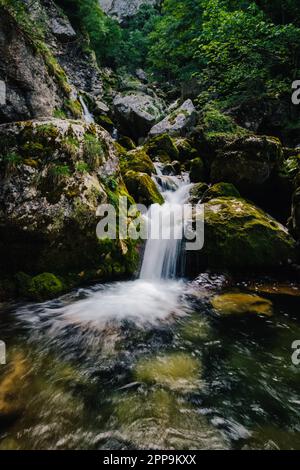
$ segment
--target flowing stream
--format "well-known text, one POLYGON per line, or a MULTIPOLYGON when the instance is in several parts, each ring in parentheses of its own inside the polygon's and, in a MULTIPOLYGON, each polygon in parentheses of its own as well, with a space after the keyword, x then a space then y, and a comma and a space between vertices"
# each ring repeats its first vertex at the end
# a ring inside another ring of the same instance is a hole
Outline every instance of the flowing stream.
MULTIPOLYGON (((188 197, 190 185, 185 176, 163 176, 158 165, 156 180, 166 201, 162 206, 152 206, 147 215, 149 223, 161 220, 161 232, 164 236, 171 231, 174 236, 169 239, 147 241, 139 278, 133 281, 102 284, 78 289, 51 302, 9 305, 2 308, 0 319, 1 338, 6 342, 9 365, 0 368, 0 410, 0 449, 252 449, 300 448, 300 403, 299 388, 300 368, 291 363, 291 343, 300 338, 299 297, 289 294, 273 296, 275 317, 242 319, 237 321, 220 320, 213 315, 210 302, 212 296, 229 289, 225 276, 202 273, 196 281, 188 282, 178 276, 182 254, 182 208, 188 197), (12 392, 7 394, 13 382, 12 392)), ((250 289, 249 284, 240 282, 233 287, 245 293, 250 289)))

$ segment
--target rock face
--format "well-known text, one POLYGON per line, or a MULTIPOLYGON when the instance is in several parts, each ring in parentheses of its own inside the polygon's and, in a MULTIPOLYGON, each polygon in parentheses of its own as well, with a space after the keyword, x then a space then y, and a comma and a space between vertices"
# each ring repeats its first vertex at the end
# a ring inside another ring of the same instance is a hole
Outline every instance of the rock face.
POLYGON ((163 107, 162 103, 159 99, 141 92, 133 91, 127 94, 116 96, 113 102, 114 110, 115 114, 120 126, 121 130, 124 134, 137 139, 142 136, 146 136, 149 131, 155 122, 157 122, 163 113, 163 107))
POLYGON ((0 54, 1 58, 0 67, 0 79, 4 81, 6 85, 6 103, 0 107, 0 123, 18 120, 34 118, 44 116, 52 116, 55 108, 61 108, 63 100, 63 93, 55 79, 55 76, 50 74, 44 59, 41 53, 36 53, 33 45, 28 37, 21 33, 15 20, 7 11, 0 7, 1 12, 0 17, 0 54))
POLYGON ((152 127, 149 134, 151 137, 166 133, 173 136, 184 136, 188 131, 192 129, 195 124, 196 120, 196 110, 194 106, 192 101, 189 99, 178 108, 173 111, 165 118, 159 123, 152 127))
POLYGON ((204 268, 241 270, 254 269, 252 270, 274 269, 286 264, 295 258, 295 242, 288 232, 286 228, 262 211, 243 199, 230 197, 219 197, 211 200, 205 204, 205 231, 204 246, 201 251, 186 251, 186 264, 187 274, 195 276, 204 268))
POLYGON ((128 194, 119 173, 118 159, 114 144, 109 135, 103 128, 78 121, 51 119, 53 120, 20 122, 0 126, 1 151, 0 194, 0 225, 1 241, 0 245, 1 269, 5 274, 20 271, 36 274, 46 272, 62 273, 89 270, 97 271, 100 279, 106 268, 105 257, 109 254, 111 267, 121 262, 126 271, 126 256, 130 254, 130 249, 121 246, 114 240, 104 244, 96 237, 96 227, 99 220, 95 214, 99 204, 109 202, 109 195, 115 197, 128 194))
POLYGON ((234 184, 240 191, 245 191, 254 190, 269 181, 280 163, 282 156, 282 147, 280 141, 274 137, 254 136, 245 136, 226 143, 221 149, 217 151, 217 156, 212 162, 210 175, 212 183, 225 182, 234 184))
POLYGON ((149 5, 154 6, 159 4, 162 0, 99 0, 100 5, 104 12, 122 22, 128 18, 134 16, 142 5, 149 5))
POLYGON ((0 79, 6 83, 6 104, 0 108, 0 123, 45 117, 51 117, 57 113, 63 112, 69 117, 81 117, 82 110, 77 98, 78 92, 83 91, 87 94, 93 107, 97 108, 97 103, 101 103, 103 93, 102 76, 93 54, 86 45, 85 39, 75 32, 68 19, 52 0, 38 0, 26 6, 26 22, 15 16, 13 11, 7 7, 1 6, 0 23, 0 79), (44 36, 40 36, 36 25, 43 23, 44 36))

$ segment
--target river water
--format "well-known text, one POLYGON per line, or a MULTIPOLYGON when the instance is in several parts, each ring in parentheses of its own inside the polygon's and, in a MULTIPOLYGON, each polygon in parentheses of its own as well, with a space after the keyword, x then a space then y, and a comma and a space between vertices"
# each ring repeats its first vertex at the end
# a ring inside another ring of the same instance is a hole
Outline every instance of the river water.
MULTIPOLYGON (((274 316, 231 319, 218 318, 210 305, 210 298, 217 293, 230 291, 249 292, 253 283, 229 280, 225 276, 203 273, 193 282, 176 278, 181 252, 181 242, 176 238, 169 241, 148 240, 139 279, 80 288, 58 299, 42 303, 11 304, 2 308, 0 319, 1 337, 7 344, 8 364, 0 369, 0 449, 279 449, 300 449, 300 366, 293 365, 291 344, 300 337, 299 292, 289 287, 269 289, 265 295, 274 303, 274 316)), ((165 201, 165 206, 152 208, 148 215, 149 220, 158 211, 162 216, 164 230, 169 224, 169 215, 173 213, 174 234, 183 230, 179 209, 187 199, 189 184, 184 177, 174 179, 159 175, 165 201)), ((273 280, 265 279, 265 285, 273 286, 273 280)))

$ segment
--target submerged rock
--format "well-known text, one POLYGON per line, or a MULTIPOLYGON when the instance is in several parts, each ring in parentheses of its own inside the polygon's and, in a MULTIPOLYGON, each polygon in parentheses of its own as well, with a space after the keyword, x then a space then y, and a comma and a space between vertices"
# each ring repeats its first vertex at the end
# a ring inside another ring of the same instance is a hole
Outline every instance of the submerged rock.
POLYGON ((141 137, 146 136, 151 128, 160 118, 163 112, 163 103, 156 97, 148 95, 142 92, 132 91, 125 94, 121 94, 116 96, 113 102, 114 112, 122 132, 127 135, 137 140, 141 137))
POLYGON ((151 128, 149 134, 151 137, 166 133, 167 133, 173 136, 184 136, 192 129, 196 122, 196 110, 194 106, 192 101, 188 99, 178 108, 161 121, 151 128))
POLYGON ((28 385, 26 378, 29 372, 29 367, 25 357, 20 353, 15 353, 12 357, 8 366, 8 370, 0 380, 0 424, 14 421, 16 419, 22 414, 26 404, 23 399, 24 386, 28 385))
POLYGON ((148 174, 139 172, 132 171, 128 171, 124 176, 124 180, 127 188, 130 194, 135 200, 138 203, 148 206, 152 204, 163 204, 164 200, 157 188, 154 182, 148 174))
POLYGON ((273 315, 273 307, 271 301, 263 298, 256 295, 247 294, 243 293, 230 293, 226 294, 218 295, 211 299, 211 303, 214 309, 218 315, 227 317, 228 316, 242 316, 248 314, 271 316, 273 315))
POLYGON ((167 387, 173 390, 180 390, 187 391, 199 388, 201 371, 201 365, 198 360, 185 353, 173 353, 151 358, 141 359, 138 363, 135 370, 135 377, 137 381, 142 382, 159 384, 167 387))
POLYGON ((205 224, 204 245, 201 251, 186 251, 186 268, 187 274, 197 276, 200 270, 207 267, 234 270, 245 270, 249 269, 260 270, 274 269, 286 265, 295 258, 295 241, 289 234, 286 228, 267 214, 250 203, 242 199, 230 197, 224 197, 211 200, 205 204, 205 224))

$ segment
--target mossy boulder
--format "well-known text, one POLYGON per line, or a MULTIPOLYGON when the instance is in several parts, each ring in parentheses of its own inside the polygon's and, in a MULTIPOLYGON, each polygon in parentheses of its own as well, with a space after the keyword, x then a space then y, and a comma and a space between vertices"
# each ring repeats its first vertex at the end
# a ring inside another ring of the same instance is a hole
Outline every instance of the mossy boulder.
POLYGON ((190 164, 190 181, 193 183, 197 183, 203 181, 203 180, 205 176, 205 172, 203 160, 199 157, 193 159, 190 164))
POLYGON ((114 98, 113 105, 114 114, 121 132, 131 137, 136 140, 143 136, 146 136, 153 125, 159 120, 163 113, 164 107, 164 103, 155 95, 151 96, 141 91, 134 91, 124 92, 123 94, 119 94, 114 98))
POLYGON ((175 144, 178 151, 178 157, 179 161, 183 163, 188 162, 192 160, 197 157, 197 151, 192 145, 191 141, 187 140, 189 139, 180 138, 175 140, 175 144))
POLYGON ((120 166, 122 174, 125 175, 126 172, 131 170, 133 171, 145 173, 150 176, 156 172, 153 162, 143 149, 138 148, 131 151, 124 153, 120 157, 120 166))
POLYGON ((108 132, 98 125, 69 120, 52 119, 48 120, 20 122, 0 125, 0 139, 2 143, 0 163, 0 251, 1 262, 0 273, 8 276, 20 271, 31 273, 52 272, 63 276, 70 273, 79 278, 80 273, 94 273, 92 279, 103 279, 103 273, 112 274, 107 264, 120 263, 129 269, 136 251, 131 240, 124 240, 127 249, 122 248, 119 240, 115 240, 108 246, 96 237, 96 229, 99 219, 96 212, 100 204, 112 203, 118 211, 118 196, 129 196, 120 173, 118 152, 113 141, 108 132), (111 254, 111 262, 106 261, 107 254, 111 254))
MULTIPOLYGON (((211 200, 205 204, 205 222, 204 245, 201 251, 186 251, 187 262, 186 266, 187 274, 195 276, 204 268, 236 270, 269 270, 286 266, 295 259, 295 242, 286 228, 260 209, 243 199, 230 197, 222 197, 211 200)), ((195 218, 201 216, 196 214, 195 218)))
POLYGON ((172 138, 167 134, 162 134, 147 141, 144 147, 146 153, 154 160, 158 160, 162 162, 169 162, 173 160, 177 160, 179 156, 178 150, 172 138))
POLYGON ((271 301, 261 297, 257 295, 248 294, 244 293, 228 293, 215 296, 211 299, 211 303, 216 313, 221 317, 242 316, 250 314, 253 315, 263 315, 269 317, 273 315, 273 306, 271 301))
POLYGON ((152 204, 163 204, 164 201, 156 186, 154 182, 148 174, 139 172, 132 171, 128 171, 124 176, 124 180, 129 193, 134 199, 138 203, 148 206, 152 204))
POLYGON ((214 185, 207 189, 203 195, 201 202, 207 202, 212 199, 220 197, 231 197, 240 198, 240 194, 233 184, 229 183, 218 183, 214 185))

